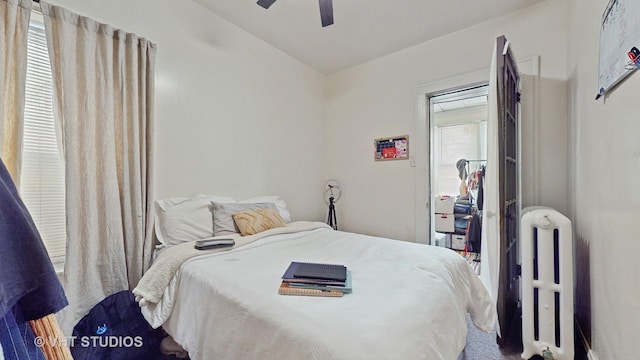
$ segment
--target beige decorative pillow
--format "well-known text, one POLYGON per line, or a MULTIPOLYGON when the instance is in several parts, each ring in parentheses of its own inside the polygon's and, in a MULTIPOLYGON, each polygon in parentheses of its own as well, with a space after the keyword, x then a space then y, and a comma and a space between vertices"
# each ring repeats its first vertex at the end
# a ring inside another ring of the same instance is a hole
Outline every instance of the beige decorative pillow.
POLYGON ((269 208, 270 209, 261 209, 245 211, 233 214, 232 216, 235 223, 240 232, 241 236, 251 235, 274 228, 287 226, 277 210, 269 208))
POLYGON ((233 214, 251 210, 265 209, 270 208, 277 209, 275 203, 224 203, 212 202, 211 204, 213 215, 213 236, 228 235, 239 233, 239 230, 233 219, 233 214))

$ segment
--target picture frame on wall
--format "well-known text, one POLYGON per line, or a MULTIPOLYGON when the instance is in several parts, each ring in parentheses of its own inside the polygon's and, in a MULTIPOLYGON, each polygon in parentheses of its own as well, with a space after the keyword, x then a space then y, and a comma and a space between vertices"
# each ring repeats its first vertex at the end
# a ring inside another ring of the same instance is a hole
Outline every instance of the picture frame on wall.
POLYGON ((374 161, 400 160, 404 160, 409 159, 409 135, 404 135, 400 136, 378 138, 374 140, 374 161))

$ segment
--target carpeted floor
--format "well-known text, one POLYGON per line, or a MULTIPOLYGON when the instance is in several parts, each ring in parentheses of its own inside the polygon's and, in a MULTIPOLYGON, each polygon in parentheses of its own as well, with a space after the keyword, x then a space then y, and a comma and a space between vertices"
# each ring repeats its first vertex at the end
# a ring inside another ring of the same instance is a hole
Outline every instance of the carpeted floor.
MULTIPOLYGON (((521 360, 522 347, 521 344, 508 344, 501 349, 496 342, 496 332, 494 331, 488 333, 476 328, 471 321, 469 315, 467 315, 468 328, 467 341, 465 348, 458 358, 458 360, 521 360)), ((460 251, 455 251, 466 259, 469 264, 478 275, 480 275, 480 270, 481 258, 479 253, 460 251)))
POLYGON ((465 348, 458 358, 458 360, 521 360, 522 348, 520 344, 507 344, 504 348, 500 348, 496 341, 496 332, 494 331, 488 333, 476 328, 471 321, 469 315, 467 315, 468 329, 467 340, 465 348))

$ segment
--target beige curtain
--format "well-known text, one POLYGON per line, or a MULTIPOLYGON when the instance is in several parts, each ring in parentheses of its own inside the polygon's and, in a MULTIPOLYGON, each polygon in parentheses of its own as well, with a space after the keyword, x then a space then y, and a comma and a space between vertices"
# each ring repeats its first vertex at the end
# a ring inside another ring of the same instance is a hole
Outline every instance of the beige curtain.
POLYGON ((0 156, 8 169, 15 184, 19 189, 21 155, 22 148, 24 108, 27 56, 27 38, 32 5, 32 0, 0 0, 0 22, 2 26, 0 32, 0 91, 2 91, 0 98, 0 156))
MULTIPOLYGON (((0 100, 0 155, 17 187, 19 187, 22 147, 25 92, 27 57, 27 39, 32 6, 32 0, 0 0, 0 54, 0 88, 2 92, 0 100)), ((55 336, 60 336, 55 316, 51 314, 40 319, 34 320, 29 322, 35 335, 40 337, 55 336)), ((58 344, 45 343, 42 349, 47 359, 72 359, 70 352, 66 345, 62 342, 58 344)), ((0 359, 3 351, 0 346, 0 359)))
POLYGON ((70 334, 73 327, 93 306, 110 294, 135 287, 150 263, 152 251, 152 210, 154 83, 155 44, 137 36, 73 13, 63 8, 41 2, 54 83, 54 115, 62 134, 62 146, 66 165, 67 249, 64 273, 64 286, 70 304, 60 315, 63 332, 70 334))

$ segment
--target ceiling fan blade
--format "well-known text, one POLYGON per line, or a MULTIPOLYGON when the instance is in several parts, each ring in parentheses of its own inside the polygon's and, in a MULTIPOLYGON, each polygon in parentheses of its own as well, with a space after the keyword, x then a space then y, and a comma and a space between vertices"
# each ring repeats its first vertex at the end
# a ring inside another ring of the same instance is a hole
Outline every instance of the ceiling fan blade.
POLYGON ((266 9, 267 9, 277 0, 258 0, 257 3, 260 6, 266 9))
POLYGON ((319 0, 320 11, 321 17, 322 27, 325 27, 334 24, 333 13, 332 0, 319 0))

